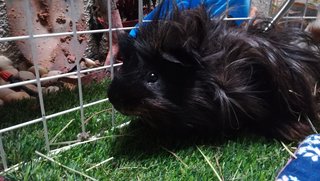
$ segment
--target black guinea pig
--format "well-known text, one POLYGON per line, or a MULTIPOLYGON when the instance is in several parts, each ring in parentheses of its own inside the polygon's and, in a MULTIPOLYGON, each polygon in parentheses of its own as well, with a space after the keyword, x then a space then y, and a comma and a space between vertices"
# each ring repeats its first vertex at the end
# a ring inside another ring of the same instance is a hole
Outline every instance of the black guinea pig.
POLYGON ((320 52, 319 45, 308 32, 275 26, 268 31, 262 31, 263 25, 258 23, 250 25, 246 28, 231 26, 220 17, 211 19, 203 7, 193 9, 177 10, 177 8, 160 20, 156 18, 151 22, 141 25, 136 38, 125 35, 120 36, 119 41, 120 53, 123 58, 123 64, 110 84, 108 91, 109 100, 119 112, 126 115, 135 116, 156 130, 177 133, 191 133, 211 135, 227 135, 235 133, 241 130, 250 131, 268 137, 286 140, 300 140, 312 132, 311 122, 317 125, 319 122, 316 97, 313 93, 320 76, 320 52))

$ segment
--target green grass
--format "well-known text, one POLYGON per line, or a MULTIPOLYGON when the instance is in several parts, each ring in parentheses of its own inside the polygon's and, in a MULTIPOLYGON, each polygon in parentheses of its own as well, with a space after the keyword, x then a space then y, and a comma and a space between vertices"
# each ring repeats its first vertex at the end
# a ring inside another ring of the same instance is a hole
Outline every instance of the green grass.
MULTIPOLYGON (((218 180, 214 172, 199 150, 201 150, 218 173, 225 180, 274 180, 278 172, 285 164, 290 156, 284 149, 280 143, 274 140, 267 140, 250 135, 242 135, 236 138, 221 140, 214 139, 206 140, 193 138, 179 139, 159 136, 135 122, 129 126, 111 131, 111 121, 110 104, 102 103, 85 109, 85 117, 89 119, 86 129, 92 135, 108 136, 106 138, 77 146, 53 156, 53 159, 69 167, 84 173, 99 180, 218 180), (111 161, 89 171, 85 170, 113 156, 111 161)), ((39 157, 35 152, 36 150, 42 153, 46 153, 44 140, 42 122, 3 134, 3 140, 9 166, 20 162, 24 162, 18 170, 5 173, 5 177, 12 180, 86 180, 86 178, 45 159, 39 157)), ((78 111, 57 117, 48 121, 49 139, 53 138, 69 121, 74 120, 62 134, 58 136, 56 142, 68 141, 77 139, 77 134, 81 132, 80 115, 78 111)), ((24 101, 14 103, 0 110, 0 115, 6 118, 2 123, 2 127, 16 124, 22 121, 31 120, 39 115, 38 108, 32 107, 38 103, 34 100, 24 101)), ((58 93, 45 96, 47 114, 58 112, 68 108, 78 106, 78 95, 76 91, 63 90, 58 93)), ((84 102, 88 103, 106 97, 106 88, 109 81, 99 84, 95 84, 83 88, 84 96, 84 102)), ((116 114, 117 125, 130 120, 131 118, 116 114)), ((60 146, 52 146, 52 150, 60 146)))

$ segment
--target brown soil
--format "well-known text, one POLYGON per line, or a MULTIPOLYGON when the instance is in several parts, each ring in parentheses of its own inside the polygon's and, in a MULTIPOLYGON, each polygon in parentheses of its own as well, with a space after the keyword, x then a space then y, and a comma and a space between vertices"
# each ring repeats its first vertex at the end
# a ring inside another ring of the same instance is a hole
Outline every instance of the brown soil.
POLYGON ((59 24, 65 24, 66 23, 66 19, 65 16, 61 15, 56 19, 56 22, 59 24))
POLYGON ((37 22, 40 22, 41 25, 46 26, 48 31, 51 32, 53 31, 52 24, 51 26, 50 20, 50 16, 48 3, 44 0, 41 0, 39 3, 40 9, 41 9, 37 14, 38 19, 37 22))
POLYGON ((61 43, 67 43, 67 44, 71 41, 72 37, 70 36, 64 36, 66 37, 61 37, 60 40, 61 43))

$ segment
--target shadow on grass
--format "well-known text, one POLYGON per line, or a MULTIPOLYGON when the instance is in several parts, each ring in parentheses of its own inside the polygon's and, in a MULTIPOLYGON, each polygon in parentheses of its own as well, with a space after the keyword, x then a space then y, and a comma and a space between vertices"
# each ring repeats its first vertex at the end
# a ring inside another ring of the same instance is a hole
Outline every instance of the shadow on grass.
POLYGON ((112 146, 113 150, 113 155, 123 156, 127 156, 133 158, 132 156, 142 156, 146 158, 164 152, 168 152, 168 150, 175 152, 191 147, 206 145, 204 146, 220 147, 229 141, 236 142, 241 142, 243 145, 255 143, 267 143, 274 142, 274 139, 269 139, 251 134, 247 132, 240 132, 236 134, 227 136, 217 135, 213 136, 213 135, 185 134, 175 133, 169 134, 161 133, 152 129, 138 120, 135 120, 130 123, 128 127, 121 129, 118 134, 124 136, 117 137, 114 141, 112 146))

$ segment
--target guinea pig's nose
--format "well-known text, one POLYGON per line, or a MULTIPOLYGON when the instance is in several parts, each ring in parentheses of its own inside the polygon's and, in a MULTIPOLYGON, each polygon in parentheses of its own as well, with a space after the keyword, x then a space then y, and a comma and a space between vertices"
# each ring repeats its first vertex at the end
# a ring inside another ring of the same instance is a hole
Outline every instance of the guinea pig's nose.
POLYGON ((122 107, 123 107, 123 100, 120 95, 116 93, 114 94, 109 94, 109 98, 108 96, 110 102, 117 110, 122 107))
POLYGON ((109 88, 107 93, 109 101, 112 103, 110 104, 115 104, 119 98, 120 97, 118 93, 117 95, 116 91, 115 93, 112 88, 109 88))
POLYGON ((123 105, 123 101, 124 103, 123 97, 120 92, 121 92, 121 88, 120 90, 119 87, 113 83, 111 83, 108 89, 107 94, 110 102, 113 106, 117 108, 118 107, 124 106, 123 105))

